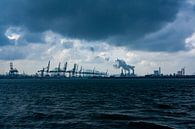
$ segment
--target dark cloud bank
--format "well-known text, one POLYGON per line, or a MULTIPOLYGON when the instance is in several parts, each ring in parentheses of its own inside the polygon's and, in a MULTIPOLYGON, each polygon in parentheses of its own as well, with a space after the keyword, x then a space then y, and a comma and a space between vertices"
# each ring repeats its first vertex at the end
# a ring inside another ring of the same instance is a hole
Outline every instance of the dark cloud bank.
MULTIPOLYGON (((162 50, 157 46, 155 44, 151 47, 143 42, 141 43, 133 42, 142 38, 147 34, 157 31, 170 22, 174 21, 181 4, 181 0, 121 0, 123 1, 115 0, 35 0, 0 0, 0 7, 2 11, 0 13, 1 18, 0 21, 0 44, 5 45, 9 43, 4 35, 4 32, 8 26, 22 26, 26 28, 33 33, 40 33, 49 30, 53 31, 72 38, 76 38, 83 39, 91 41, 108 41, 112 44, 126 46, 135 49, 144 49, 144 45, 149 51, 162 50)), ((170 44, 168 46, 162 47, 165 52, 167 48, 170 44)), ((175 51, 173 47, 172 51, 175 51)))

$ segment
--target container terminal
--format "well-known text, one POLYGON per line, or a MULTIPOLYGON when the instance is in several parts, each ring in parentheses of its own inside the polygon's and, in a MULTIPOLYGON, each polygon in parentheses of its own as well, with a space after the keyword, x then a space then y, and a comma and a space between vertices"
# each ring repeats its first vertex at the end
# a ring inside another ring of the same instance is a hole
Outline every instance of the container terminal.
POLYGON ((156 70, 153 71, 153 74, 148 74, 143 76, 139 76, 135 74, 135 66, 132 66, 127 64, 122 60, 117 59, 115 62, 117 62, 112 66, 119 69, 120 69, 121 73, 113 75, 108 74, 108 70, 103 72, 101 71, 96 70, 95 66, 93 69, 84 69, 84 67, 79 65, 75 63, 73 66, 73 68, 68 69, 68 62, 65 62, 62 68, 60 61, 57 67, 53 69, 50 68, 50 60, 47 65, 47 66, 40 69, 34 74, 33 75, 29 75, 24 73, 20 74, 16 67, 15 69, 13 63, 14 62, 10 62, 10 67, 9 71, 5 74, 0 74, 0 79, 14 79, 37 78, 44 79, 44 78, 48 79, 52 79, 79 78, 105 78, 117 78, 115 79, 126 78, 128 79, 133 78, 195 78, 195 75, 186 75, 185 72, 185 67, 175 73, 168 75, 163 75, 163 74, 160 67, 156 70))

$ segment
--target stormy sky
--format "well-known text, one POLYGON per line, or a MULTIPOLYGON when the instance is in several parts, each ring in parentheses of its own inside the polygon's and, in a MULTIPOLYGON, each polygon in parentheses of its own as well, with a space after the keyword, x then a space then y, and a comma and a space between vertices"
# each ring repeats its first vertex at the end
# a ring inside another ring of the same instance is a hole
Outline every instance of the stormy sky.
POLYGON ((62 62, 69 61, 71 68, 73 63, 77 63, 83 65, 88 68, 95 67, 101 70, 106 70, 105 65, 112 72, 117 72, 112 66, 113 62, 118 58, 125 60, 127 63, 135 66, 137 74, 145 74, 161 66, 165 73, 175 72, 185 66, 189 74, 193 74, 195 71, 195 57, 195 0, 152 0, 148 1, 144 0, 124 0, 120 1, 116 0, 55 0, 0 0, 0 7, 0 57, 1 73, 5 72, 9 69, 8 62, 13 61, 20 70, 31 73, 36 72, 37 68, 42 68, 48 60, 53 60, 53 68, 60 61, 62 62))

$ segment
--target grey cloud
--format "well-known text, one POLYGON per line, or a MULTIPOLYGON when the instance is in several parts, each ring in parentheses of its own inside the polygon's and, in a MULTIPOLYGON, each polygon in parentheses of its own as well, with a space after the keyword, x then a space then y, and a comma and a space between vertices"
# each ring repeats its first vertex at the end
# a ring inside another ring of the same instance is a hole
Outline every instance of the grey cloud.
MULTIPOLYGON (((141 38, 145 35, 159 30, 160 29, 169 22, 171 22, 174 20, 180 6, 181 0, 152 0, 148 1, 144 0, 125 0, 121 1, 115 0, 84 0, 80 1, 76 0, 40 0, 35 2, 34 0, 0 0, 0 8, 5 11, 0 12, 1 17, 0 24, 1 27, 10 25, 17 26, 25 26, 30 32, 35 33, 41 33, 47 30, 51 30, 58 33, 71 38, 76 38, 95 41, 111 41, 111 44, 129 46, 134 43, 133 41, 141 38)), ((1 45, 5 43, 7 41, 1 41, 1 45)), ((5 39, 2 35, 0 40, 5 39)), ((0 30, 0 33, 3 34, 3 30, 0 30)), ((34 38, 29 38, 28 41, 32 40, 34 38)))
POLYGON ((21 51, 21 49, 16 48, 12 46, 11 47, 9 46, 1 48, 0 49, 0 60, 10 60, 21 59, 25 59, 26 57, 26 52, 25 51, 21 51))
POLYGON ((131 47, 135 49, 149 50, 158 51, 162 51, 173 52, 183 50, 187 50, 190 48, 186 48, 185 39, 191 35, 195 32, 195 24, 194 26, 195 20, 194 11, 191 9, 194 7, 189 6, 184 4, 177 16, 177 18, 174 22, 170 23, 157 32, 146 35, 145 37, 135 41, 135 44, 131 44, 133 45, 131 47), (145 43, 145 45, 142 44, 145 43))
POLYGON ((0 26, 0 46, 9 45, 10 43, 8 39, 6 37, 4 33, 6 30, 7 29, 3 29, 5 28, 1 26, 1 23, 0 26))

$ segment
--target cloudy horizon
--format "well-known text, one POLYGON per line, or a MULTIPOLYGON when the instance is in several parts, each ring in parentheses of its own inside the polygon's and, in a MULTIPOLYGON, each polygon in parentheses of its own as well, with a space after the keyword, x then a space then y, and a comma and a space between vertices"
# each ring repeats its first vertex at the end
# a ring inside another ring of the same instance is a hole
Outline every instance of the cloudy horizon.
POLYGON ((0 8, 5 11, 0 12, 1 17, 0 22, 0 74, 6 73, 9 69, 9 62, 13 62, 15 67, 17 67, 21 73, 24 72, 31 74, 46 66, 48 61, 51 60, 51 67, 53 68, 57 66, 59 62, 64 63, 67 61, 69 69, 72 68, 74 63, 81 65, 85 68, 95 68, 101 71, 108 71, 112 74, 121 72, 113 67, 113 64, 116 59, 120 59, 124 60, 129 64, 135 67, 136 74, 141 75, 152 73, 154 69, 161 67, 164 74, 175 73, 185 66, 187 74, 195 74, 195 0, 151 0, 150 2, 143 0, 125 0, 121 1, 113 0, 97 0, 93 1, 85 0, 81 1, 73 0, 41 0, 37 1, 29 0, 0 0, 0 8))

